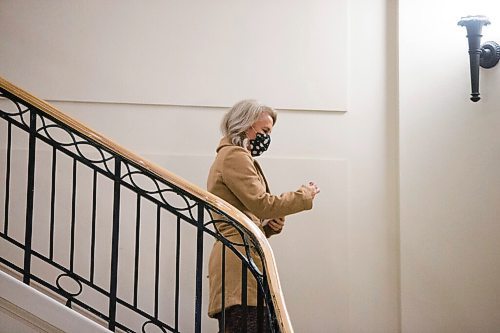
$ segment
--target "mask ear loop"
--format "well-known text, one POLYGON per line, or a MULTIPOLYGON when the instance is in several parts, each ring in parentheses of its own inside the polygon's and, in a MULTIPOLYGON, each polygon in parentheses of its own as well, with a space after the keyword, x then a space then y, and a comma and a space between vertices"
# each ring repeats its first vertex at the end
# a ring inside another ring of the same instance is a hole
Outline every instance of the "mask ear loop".
MULTIPOLYGON (((254 130, 255 135, 257 135, 258 132, 257 132, 253 126, 252 124, 250 128, 254 130)), ((246 133, 247 139, 248 137, 248 133, 246 133)))
POLYGON ((256 134, 261 134, 261 135, 263 134, 257 131, 256 130, 253 126, 253 124, 251 127, 254 131, 256 136, 258 135, 256 134))

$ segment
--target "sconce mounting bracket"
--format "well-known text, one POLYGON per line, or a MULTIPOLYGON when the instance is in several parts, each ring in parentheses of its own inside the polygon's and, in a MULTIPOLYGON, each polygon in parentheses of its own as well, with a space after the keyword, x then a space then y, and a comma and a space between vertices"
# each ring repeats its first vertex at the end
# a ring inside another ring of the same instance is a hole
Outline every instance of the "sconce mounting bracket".
POLYGON ((481 45, 481 47, 480 66, 484 68, 491 68, 493 67, 499 62, 500 58, 500 45, 497 43, 493 41, 488 41, 481 45))

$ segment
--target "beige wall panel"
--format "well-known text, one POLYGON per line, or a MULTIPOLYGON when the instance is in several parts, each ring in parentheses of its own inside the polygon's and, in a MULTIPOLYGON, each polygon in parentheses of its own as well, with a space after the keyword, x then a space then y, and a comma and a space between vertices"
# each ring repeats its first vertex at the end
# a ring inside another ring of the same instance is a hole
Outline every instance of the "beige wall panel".
POLYGON ((347 107, 347 55, 348 9, 346 0, 329 1, 321 0, 299 1, 236 1, 229 0, 209 2, 191 0, 177 1, 150 1, 146 4, 140 2, 94 1, 80 2, 3 1, 0 5, 0 26, 4 42, 0 44, 0 72, 9 79, 29 89, 36 86, 41 97, 45 99, 179 105, 230 106, 236 101, 250 96, 267 102, 279 108, 346 111, 347 107))

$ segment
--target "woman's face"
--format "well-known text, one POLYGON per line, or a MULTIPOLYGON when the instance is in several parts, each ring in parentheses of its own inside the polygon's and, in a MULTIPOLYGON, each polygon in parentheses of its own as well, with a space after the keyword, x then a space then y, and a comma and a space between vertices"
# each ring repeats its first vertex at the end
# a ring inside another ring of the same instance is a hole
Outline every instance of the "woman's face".
POLYGON ((248 139, 252 140, 256 138, 256 134, 259 133, 267 134, 271 134, 273 126, 273 120, 271 116, 267 113, 263 113, 259 118, 246 132, 248 139))

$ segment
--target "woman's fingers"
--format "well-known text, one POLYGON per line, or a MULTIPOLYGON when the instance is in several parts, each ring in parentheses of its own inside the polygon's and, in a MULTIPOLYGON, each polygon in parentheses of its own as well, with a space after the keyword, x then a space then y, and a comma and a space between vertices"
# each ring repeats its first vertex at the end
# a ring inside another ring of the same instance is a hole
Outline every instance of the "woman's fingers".
POLYGON ((274 219, 270 220, 268 224, 272 230, 273 229, 275 231, 279 231, 283 228, 284 224, 284 219, 282 218, 276 218, 278 219, 274 219))
POLYGON ((310 187, 313 193, 313 198, 316 194, 320 193, 320 189, 315 182, 311 181, 308 183, 309 189, 310 187))

